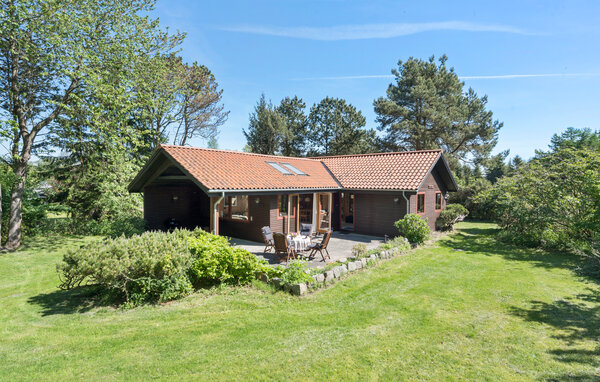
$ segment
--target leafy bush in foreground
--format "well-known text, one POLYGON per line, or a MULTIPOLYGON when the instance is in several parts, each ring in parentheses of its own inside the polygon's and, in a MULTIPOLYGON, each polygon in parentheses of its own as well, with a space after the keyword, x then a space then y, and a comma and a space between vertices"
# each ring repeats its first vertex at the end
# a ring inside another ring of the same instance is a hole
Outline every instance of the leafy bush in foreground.
POLYGON ((404 237, 400 236, 398 236, 380 245, 378 249, 387 250, 395 249, 400 252, 405 252, 409 250, 410 248, 410 243, 404 237))
POLYGON ((195 285, 205 286, 218 283, 241 284, 245 284, 255 279, 258 272, 262 271, 266 262, 260 259, 246 250, 230 246, 228 240, 223 237, 201 231, 189 240, 190 249, 193 259, 190 269, 190 274, 195 285))
POLYGON ((440 214, 435 224, 442 230, 452 230, 454 226, 458 221, 462 221, 469 213, 469 212, 463 205, 459 204, 448 204, 444 210, 440 214))
POLYGON ((367 255, 367 248, 365 244, 359 243, 360 244, 355 244, 352 248, 352 257, 358 259, 367 255))
POLYGON ((306 261, 302 260, 291 260, 287 268, 282 272, 281 279, 285 284, 294 284, 314 281, 310 275, 307 271, 309 270, 306 261))
POLYGON ((430 229, 427 223, 427 221, 417 214, 407 214, 401 219, 395 222, 394 224, 399 231, 400 235, 408 239, 410 243, 417 244, 421 244, 429 238, 430 233, 430 229))
POLYGON ((95 242, 77 249, 68 250, 57 267, 61 283, 60 288, 70 289, 80 285, 93 284, 101 285, 133 305, 150 302, 160 302, 182 297, 192 291, 192 285, 188 275, 193 259, 188 248, 188 238, 202 231, 193 231, 177 230, 171 233, 149 232, 129 238, 123 237, 95 242))

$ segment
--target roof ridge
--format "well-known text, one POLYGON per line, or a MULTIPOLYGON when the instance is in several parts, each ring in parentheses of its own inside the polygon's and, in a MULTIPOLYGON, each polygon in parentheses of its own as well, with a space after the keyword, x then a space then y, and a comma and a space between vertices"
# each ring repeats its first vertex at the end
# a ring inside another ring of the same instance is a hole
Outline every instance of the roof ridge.
POLYGON ((443 153, 443 149, 432 149, 428 150, 418 150, 408 151, 386 152, 377 153, 357 154, 335 155, 326 156, 308 157, 314 159, 329 159, 333 158, 356 157, 376 156, 399 155, 417 154, 422 153, 439 152, 443 153))
POLYGON ((281 160, 282 159, 303 160, 307 160, 312 162, 319 161, 319 160, 315 158, 303 157, 295 157, 274 155, 254 153, 233 150, 205 148, 199 147, 188 146, 165 144, 158 145, 163 148, 175 148, 195 150, 210 151, 229 153, 245 155, 252 156, 256 156, 269 158, 281 160))

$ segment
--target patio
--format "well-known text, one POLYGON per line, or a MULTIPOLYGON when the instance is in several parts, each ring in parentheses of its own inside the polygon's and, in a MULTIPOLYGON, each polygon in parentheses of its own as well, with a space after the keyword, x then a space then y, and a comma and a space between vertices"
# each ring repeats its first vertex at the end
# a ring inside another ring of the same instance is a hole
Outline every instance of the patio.
MULTIPOLYGON (((322 261, 321 255, 318 252, 313 259, 309 261, 309 267, 319 267, 331 262, 334 262, 342 258, 346 258, 351 256, 353 246, 357 244, 366 244, 367 250, 377 248, 383 241, 382 237, 371 236, 352 233, 340 232, 334 232, 329 242, 328 250, 332 259, 326 259, 326 263, 322 261)), ((281 264, 285 266, 286 262, 280 262, 280 258, 274 254, 273 250, 267 253, 263 253, 265 246, 263 243, 254 242, 235 238, 231 238, 230 241, 232 245, 238 246, 266 260, 271 264, 281 264)), ((312 238, 314 242, 319 242, 322 238, 322 234, 312 238)), ((308 252, 300 254, 308 255, 308 252)))

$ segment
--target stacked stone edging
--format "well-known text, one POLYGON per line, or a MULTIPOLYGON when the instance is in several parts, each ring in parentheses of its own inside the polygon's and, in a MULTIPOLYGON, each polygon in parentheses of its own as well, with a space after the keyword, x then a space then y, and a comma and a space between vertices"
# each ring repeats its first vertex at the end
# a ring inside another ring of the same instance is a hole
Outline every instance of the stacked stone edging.
POLYGON ((270 280, 265 275, 261 275, 260 279, 264 281, 265 277, 268 283, 280 289, 284 289, 295 295, 302 296, 308 293, 309 289, 316 289, 324 285, 333 283, 338 280, 344 278, 347 274, 352 273, 371 266, 375 266, 380 260, 385 260, 390 259, 401 253, 397 248, 386 250, 352 261, 347 261, 346 263, 336 266, 329 270, 313 275, 313 281, 308 283, 302 283, 286 285, 278 278, 274 278, 270 280))

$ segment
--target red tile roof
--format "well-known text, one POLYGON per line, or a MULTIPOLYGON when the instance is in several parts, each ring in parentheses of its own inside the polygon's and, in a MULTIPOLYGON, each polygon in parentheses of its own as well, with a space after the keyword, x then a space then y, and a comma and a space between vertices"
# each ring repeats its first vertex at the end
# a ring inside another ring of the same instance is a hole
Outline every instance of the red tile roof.
POLYGON ((183 146, 161 145, 163 150, 192 176, 209 190, 267 190, 290 189, 340 189, 339 185, 320 161, 306 158, 295 158, 248 153, 232 151, 196 148, 183 146), (307 174, 307 176, 297 175, 285 175, 266 163, 268 161, 283 163, 288 163, 307 174))
POLYGON ((442 154, 442 150, 426 150, 418 151, 384 153, 357 155, 350 155, 314 158, 322 161, 341 184, 344 189, 392 190, 418 190, 421 184, 429 172, 436 163, 442 154))
MULTIPOLYGON (((418 190, 428 173, 442 156, 442 150, 434 150, 306 158, 298 158, 257 154, 233 151, 198 148, 183 146, 161 145, 148 163, 131 183, 130 190, 134 192, 140 192, 152 173, 159 168, 152 164, 154 159, 161 157, 163 153, 175 162, 200 185, 208 192, 246 190, 335 190, 343 188, 353 190, 418 190), (289 163, 308 175, 285 175, 268 164, 269 161, 280 163, 289 163)), ((449 172, 449 182, 455 182, 449 172)))

